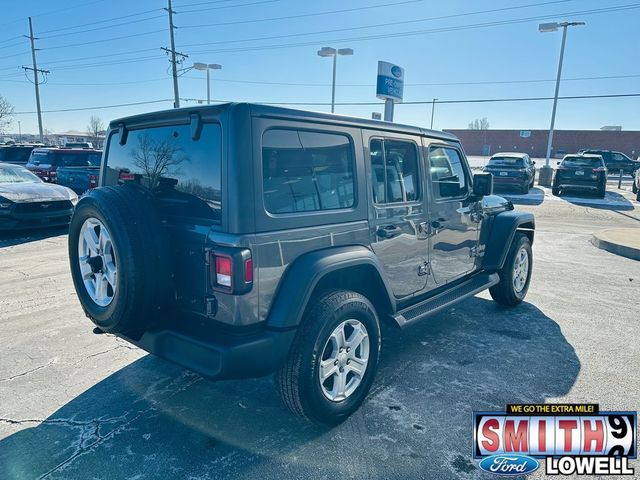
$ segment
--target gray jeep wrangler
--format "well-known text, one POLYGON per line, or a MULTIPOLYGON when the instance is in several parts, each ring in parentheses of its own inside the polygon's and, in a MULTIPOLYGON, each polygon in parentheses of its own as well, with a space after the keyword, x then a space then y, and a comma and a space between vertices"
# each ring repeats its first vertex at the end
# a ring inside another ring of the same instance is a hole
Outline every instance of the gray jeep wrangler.
POLYGON ((97 333, 109 332, 157 355, 211 379, 247 378, 275 373, 281 396, 288 409, 313 421, 334 424, 344 420, 364 401, 375 377, 381 343, 380 323, 386 321, 404 328, 487 288, 498 303, 514 307, 525 298, 531 276, 534 221, 532 214, 513 211, 512 203, 493 195, 491 174, 472 175, 458 139, 445 133, 384 122, 250 104, 227 104, 156 112, 111 122, 100 171, 100 187, 81 197, 71 221, 69 239, 70 266, 77 294, 97 333))

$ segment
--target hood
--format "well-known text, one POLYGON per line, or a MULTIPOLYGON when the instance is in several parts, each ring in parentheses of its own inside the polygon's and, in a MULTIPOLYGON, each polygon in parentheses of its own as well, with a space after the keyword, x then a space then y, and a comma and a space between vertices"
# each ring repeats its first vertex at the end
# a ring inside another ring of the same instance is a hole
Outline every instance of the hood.
POLYGON ((0 184, 0 196, 5 198, 10 201, 17 203, 21 203, 41 201, 48 201, 71 200, 77 196, 74 192, 66 187, 58 185, 40 182, 26 183, 22 183, 0 184))

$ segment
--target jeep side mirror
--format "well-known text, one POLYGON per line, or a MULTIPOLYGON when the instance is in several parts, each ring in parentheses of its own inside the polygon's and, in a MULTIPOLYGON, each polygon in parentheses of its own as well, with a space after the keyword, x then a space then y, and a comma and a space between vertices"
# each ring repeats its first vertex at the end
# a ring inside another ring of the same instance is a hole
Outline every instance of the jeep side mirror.
POLYGON ((481 197, 493 194, 493 175, 490 173, 476 173, 473 177, 473 185, 472 192, 474 197, 481 197))

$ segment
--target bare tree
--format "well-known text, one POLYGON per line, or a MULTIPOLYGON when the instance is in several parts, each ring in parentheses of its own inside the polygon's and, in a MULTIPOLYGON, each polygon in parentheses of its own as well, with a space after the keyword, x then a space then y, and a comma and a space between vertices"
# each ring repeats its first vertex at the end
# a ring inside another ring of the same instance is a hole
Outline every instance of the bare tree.
POLYGON ((0 94, 0 133, 4 132, 4 129, 12 123, 12 119, 14 111, 13 105, 0 94))
POLYGON ((154 189, 159 185, 159 181, 161 177, 178 174, 180 169, 180 164, 187 160, 179 146, 170 139, 160 140, 162 139, 155 140, 150 134, 143 134, 138 139, 138 148, 133 151, 134 165, 144 172, 144 176, 149 188, 154 189))
POLYGON ((472 130, 488 130, 490 126, 489 122, 486 117, 484 117, 480 119, 477 118, 468 125, 468 128, 472 130))
POLYGON ((90 136, 95 147, 99 147, 100 139, 99 134, 104 131, 104 125, 102 121, 99 117, 92 115, 89 120, 89 123, 87 127, 87 132, 90 136))

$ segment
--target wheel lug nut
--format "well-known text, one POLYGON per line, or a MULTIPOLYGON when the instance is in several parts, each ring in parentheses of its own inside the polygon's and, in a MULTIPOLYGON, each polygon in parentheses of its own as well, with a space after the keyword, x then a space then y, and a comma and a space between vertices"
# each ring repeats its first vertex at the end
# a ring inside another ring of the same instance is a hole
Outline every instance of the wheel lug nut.
POLYGON ((351 362, 351 361, 349 358, 346 363, 348 366, 351 362))
POLYGON ((338 365, 339 361, 337 360, 335 360, 334 363, 334 365, 338 365))
POLYGON ((346 350, 346 352, 349 352, 350 351, 350 347, 347 347, 346 350))
POLYGON ((344 367, 340 367, 339 371, 342 373, 343 371, 344 373, 344 367))

